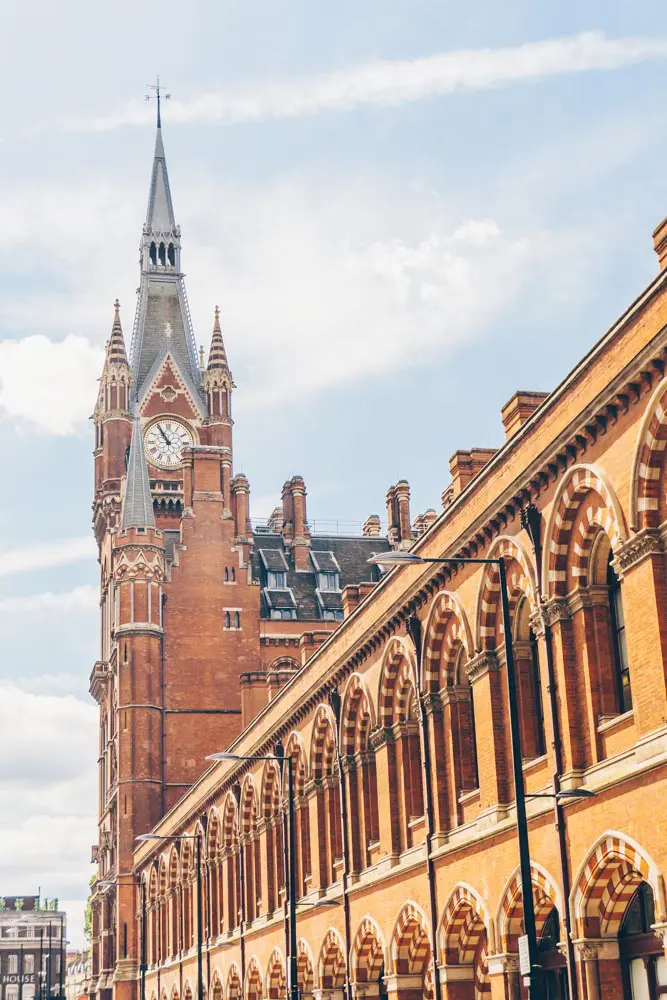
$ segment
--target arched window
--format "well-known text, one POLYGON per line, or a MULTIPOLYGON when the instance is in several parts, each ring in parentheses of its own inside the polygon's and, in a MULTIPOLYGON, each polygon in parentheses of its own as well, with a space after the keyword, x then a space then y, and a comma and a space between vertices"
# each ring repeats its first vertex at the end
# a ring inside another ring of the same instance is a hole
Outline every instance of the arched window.
POLYGON ((530 611, 528 598, 522 597, 517 607, 515 619, 515 632, 514 649, 520 716, 522 751, 524 759, 533 759, 545 753, 545 741, 539 649, 537 639, 530 625, 529 617, 530 611))
POLYGON ((175 267, 175 251, 174 244, 170 243, 168 247, 168 260, 170 265, 175 267))
POLYGON ((229 570, 226 566, 224 572, 224 582, 229 582, 229 570))
POLYGON ((610 549, 607 566, 607 583, 609 598, 609 612, 617 698, 617 709, 619 713, 629 711, 632 707, 632 700, 628 659, 626 642, 624 614, 620 580, 613 566, 613 554, 610 549))
POLYGON ((166 261, 166 250, 165 245, 162 241, 159 245, 159 249, 158 253, 159 259, 160 264, 165 265, 166 261))
POLYGON ((240 613, 237 611, 234 616, 234 625, 235 629, 240 629, 241 625, 240 618, 240 613))
POLYGON ((230 612, 225 612, 225 628, 230 630, 231 626, 231 616, 230 612))
POLYGON ((155 242, 151 242, 149 250, 149 256, 151 261, 153 265, 157 265, 157 250, 155 242))
POLYGON ((667 964, 661 944, 651 929, 655 921, 655 909, 652 889, 646 882, 642 882, 627 907, 619 933, 619 943, 625 996, 630 996, 635 1000, 656 1000, 667 997, 667 964))
POLYGON ((232 567, 231 572, 231 581, 234 582, 235 582, 235 569, 236 568, 232 567))
POLYGON ((465 647, 461 644, 458 653, 455 670, 456 686, 464 695, 456 704, 456 733, 458 737, 457 750, 457 760, 459 767, 459 794, 474 790, 479 788, 478 763, 473 688, 465 669, 467 658, 465 647))

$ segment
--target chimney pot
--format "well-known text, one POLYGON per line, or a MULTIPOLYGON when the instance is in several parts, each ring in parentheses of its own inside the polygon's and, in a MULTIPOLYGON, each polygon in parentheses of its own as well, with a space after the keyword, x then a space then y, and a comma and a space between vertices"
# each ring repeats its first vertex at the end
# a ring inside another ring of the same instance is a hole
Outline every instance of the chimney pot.
POLYGON ((515 393, 502 408, 501 413, 502 422, 505 429, 506 440, 510 439, 526 422, 532 414, 541 404, 547 396, 546 392, 520 390, 515 393))
POLYGON ((667 217, 656 227, 653 233, 653 240, 654 248, 659 260, 660 270, 667 268, 667 217))

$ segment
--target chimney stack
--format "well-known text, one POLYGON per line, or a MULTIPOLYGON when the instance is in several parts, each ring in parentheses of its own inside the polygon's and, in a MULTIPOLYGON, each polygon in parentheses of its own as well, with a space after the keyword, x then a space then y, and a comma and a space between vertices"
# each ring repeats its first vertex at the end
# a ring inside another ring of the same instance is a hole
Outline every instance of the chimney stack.
POLYGON ((435 521, 438 515, 435 510, 429 508, 423 514, 416 516, 413 526, 413 530, 417 537, 421 537, 435 521))
POLYGON ((282 529, 285 546, 291 547, 294 566, 297 572, 306 572, 310 571, 309 556, 311 545, 311 539, 307 521, 306 498, 306 490, 304 481, 301 476, 293 476, 291 480, 285 483, 282 491, 283 511, 283 522, 282 529))
POLYGON ((510 439, 526 422, 535 410, 541 405, 549 393, 534 391, 517 391, 502 408, 501 417, 505 432, 506 440, 510 439))
POLYGON ((654 248, 659 260, 660 270, 665 270, 667 267, 667 217, 656 227, 653 233, 653 240, 654 248))
POLYGON ((379 515, 375 514, 369 515, 364 524, 362 530, 362 535, 365 537, 379 537, 381 532, 381 524, 379 515))
POLYGON ((404 549, 409 548, 413 540, 410 517, 410 489, 407 480, 400 480, 395 485, 390 487, 386 495, 388 526, 388 537, 393 547, 404 549))

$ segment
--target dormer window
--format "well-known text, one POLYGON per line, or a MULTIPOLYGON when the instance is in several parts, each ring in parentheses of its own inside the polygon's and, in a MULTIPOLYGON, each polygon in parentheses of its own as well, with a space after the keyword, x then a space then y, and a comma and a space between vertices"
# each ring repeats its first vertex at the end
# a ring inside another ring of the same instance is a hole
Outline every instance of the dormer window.
POLYGON ((287 575, 285 571, 272 570, 267 572, 267 587, 270 589, 285 589, 287 585, 287 575))
POLYGON ((339 573, 337 572, 329 571, 318 574, 318 586, 321 591, 336 591, 340 590, 339 573))

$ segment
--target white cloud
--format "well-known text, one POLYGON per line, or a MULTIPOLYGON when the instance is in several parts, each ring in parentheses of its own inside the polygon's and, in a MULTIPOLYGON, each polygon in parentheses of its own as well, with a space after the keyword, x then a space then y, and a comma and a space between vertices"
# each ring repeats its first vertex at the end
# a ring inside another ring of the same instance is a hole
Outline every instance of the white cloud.
MULTIPOLYGON (((348 110, 366 106, 395 106, 462 90, 483 90, 518 82, 557 75, 614 69, 639 62, 667 57, 667 38, 611 38, 599 32, 587 32, 576 36, 552 39, 510 47, 452 51, 410 60, 378 61, 308 78, 270 81, 253 85, 244 90, 203 94, 186 101, 173 101, 168 114, 171 122, 230 123, 305 116, 325 111, 348 110)), ((117 113, 84 120, 61 118, 58 124, 63 129, 105 131, 129 125, 146 124, 153 116, 153 110, 133 101, 117 113)))
POLYGON ((9 339, 0 341, 0 412, 17 421, 36 426, 39 430, 58 435, 70 434, 81 428, 91 411, 95 393, 95 381, 101 370, 104 353, 83 337, 71 335, 56 343, 40 333, 18 340, 9 339))
POLYGON ((99 594, 98 589, 91 585, 83 585, 68 591, 59 593, 45 592, 22 596, 0 598, 0 616, 6 616, 29 615, 33 618, 45 617, 49 615, 81 611, 88 611, 99 606, 99 594))
MULTIPOLYGON (((11 576, 18 573, 45 569, 89 559, 96 557, 96 547, 92 535, 39 543, 21 548, 0 548, 0 577, 11 576)), ((81 600, 82 596, 80 592, 75 600, 81 600)), ((57 595, 47 595, 53 597, 57 595)))
MULTIPOLYGON (((62 697, 26 692, 11 684, 0 684, 0 728, 3 751, 0 760, 0 882, 5 893, 26 892, 26 886, 41 886, 45 895, 78 900, 85 896, 89 874, 90 846, 95 840, 97 713, 94 704, 86 704, 71 697, 62 697)), ((73 915, 73 934, 80 939, 80 905, 73 915)))

